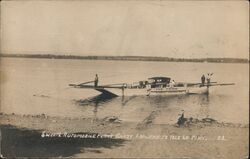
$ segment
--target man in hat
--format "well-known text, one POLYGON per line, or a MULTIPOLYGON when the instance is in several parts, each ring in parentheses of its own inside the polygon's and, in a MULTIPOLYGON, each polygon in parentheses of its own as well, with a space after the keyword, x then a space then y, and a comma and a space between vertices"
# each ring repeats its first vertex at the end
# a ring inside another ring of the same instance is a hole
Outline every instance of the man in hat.
POLYGON ((201 78, 201 82, 203 86, 205 83, 205 75, 203 74, 201 78))

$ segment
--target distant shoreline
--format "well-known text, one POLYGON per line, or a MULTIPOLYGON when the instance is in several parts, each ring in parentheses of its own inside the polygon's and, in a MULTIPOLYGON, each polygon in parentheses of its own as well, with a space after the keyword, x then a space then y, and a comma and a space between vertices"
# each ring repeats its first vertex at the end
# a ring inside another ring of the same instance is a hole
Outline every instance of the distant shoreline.
POLYGON ((144 56, 89 56, 69 55, 64 55, 44 54, 0 54, 0 57, 6 57, 13 58, 11 57, 18 58, 38 58, 57 59, 72 59, 91 60, 107 60, 126 61, 144 61, 173 62, 201 62, 220 63, 249 63, 249 61, 248 59, 238 58, 194 58, 190 59, 186 58, 176 58, 164 57, 144 56))

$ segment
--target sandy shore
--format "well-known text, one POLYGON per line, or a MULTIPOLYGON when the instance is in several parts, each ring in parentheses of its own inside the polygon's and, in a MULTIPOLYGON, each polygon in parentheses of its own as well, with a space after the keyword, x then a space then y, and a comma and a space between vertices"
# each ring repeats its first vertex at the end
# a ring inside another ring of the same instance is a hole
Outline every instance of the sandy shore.
POLYGON ((226 123, 219 123, 213 120, 194 120, 182 126, 164 124, 160 125, 155 124, 149 119, 140 123, 126 122, 122 121, 115 117, 107 117, 102 119, 84 118, 73 118, 49 117, 43 114, 34 116, 28 115, 1 114, 0 118, 2 141, 2 154, 6 157, 30 157, 34 156, 47 157, 78 157, 82 158, 99 157, 109 157, 118 158, 126 157, 153 158, 157 157, 164 158, 178 158, 182 157, 193 158, 222 158, 229 159, 246 158, 249 154, 249 125, 226 123))

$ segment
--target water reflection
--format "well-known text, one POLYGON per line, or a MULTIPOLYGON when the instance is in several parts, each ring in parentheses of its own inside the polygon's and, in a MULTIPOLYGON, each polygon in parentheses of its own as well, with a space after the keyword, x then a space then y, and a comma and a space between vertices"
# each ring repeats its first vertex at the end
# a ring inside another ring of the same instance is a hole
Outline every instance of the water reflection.
POLYGON ((178 104, 179 105, 186 102, 184 101, 190 96, 186 95, 171 95, 165 96, 161 95, 159 96, 149 96, 149 102, 151 106, 156 107, 166 107, 173 104, 174 105, 178 104))
POLYGON ((150 123, 154 122, 159 123, 172 123, 177 120, 178 116, 181 112, 183 110, 185 111, 188 117, 204 118, 209 117, 210 113, 209 102, 209 96, 204 94, 205 95, 199 94, 194 94, 192 95, 182 95, 160 96, 150 96, 150 97, 143 99, 145 100, 146 99, 148 104, 149 104, 150 109, 148 109, 147 114, 144 118, 140 123, 140 127, 142 125, 146 126, 145 125, 146 122, 147 124, 149 119, 150 123))
POLYGON ((125 105, 129 103, 127 102, 129 102, 139 96, 131 96, 127 97, 123 96, 121 97, 122 105, 122 106, 126 106, 125 105))
POLYGON ((210 116, 209 103, 210 105, 209 100, 209 95, 207 94, 202 95, 198 96, 198 99, 200 107, 199 112, 200 116, 204 118, 208 118, 210 116))
POLYGON ((96 96, 81 100, 76 101, 76 105, 77 104, 81 106, 94 106, 93 112, 95 117, 97 116, 98 108, 100 106, 106 104, 113 99, 117 97, 117 96, 108 95, 104 93, 101 94, 96 96))
POLYGON ((197 95, 199 103, 199 105, 204 106, 209 106, 209 95, 207 94, 200 94, 202 95, 197 95))
POLYGON ((114 98, 116 97, 114 96, 112 96, 104 94, 101 94, 99 95, 85 99, 77 101, 78 104, 82 106, 87 105, 92 105, 97 106, 105 103, 109 101, 114 98))
POLYGON ((191 116, 196 117, 203 117, 201 118, 209 117, 210 112, 209 107, 210 102, 209 99, 209 95, 204 94, 204 95, 198 94, 200 95, 173 95, 165 96, 161 95, 157 96, 134 96, 116 97, 104 94, 100 94, 100 95, 85 99, 77 101, 78 106, 84 106, 83 109, 84 112, 93 112, 93 117, 95 118, 99 117, 112 116, 121 116, 124 118, 131 119, 132 118, 136 120, 138 119, 141 120, 141 118, 145 119, 149 118, 153 120, 158 116, 162 116, 164 118, 164 122, 169 122, 168 118, 174 119, 179 112, 179 111, 184 110, 191 116))

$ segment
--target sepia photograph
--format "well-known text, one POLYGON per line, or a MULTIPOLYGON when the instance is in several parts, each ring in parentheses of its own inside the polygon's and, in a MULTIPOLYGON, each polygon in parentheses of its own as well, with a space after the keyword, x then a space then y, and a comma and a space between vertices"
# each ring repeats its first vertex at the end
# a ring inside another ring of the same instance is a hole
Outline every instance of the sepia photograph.
POLYGON ((1 0, 0 5, 0 158, 121 158, 208 159, 249 159, 249 2, 242 0, 201 1, 197 0, 43 0, 1 0))

